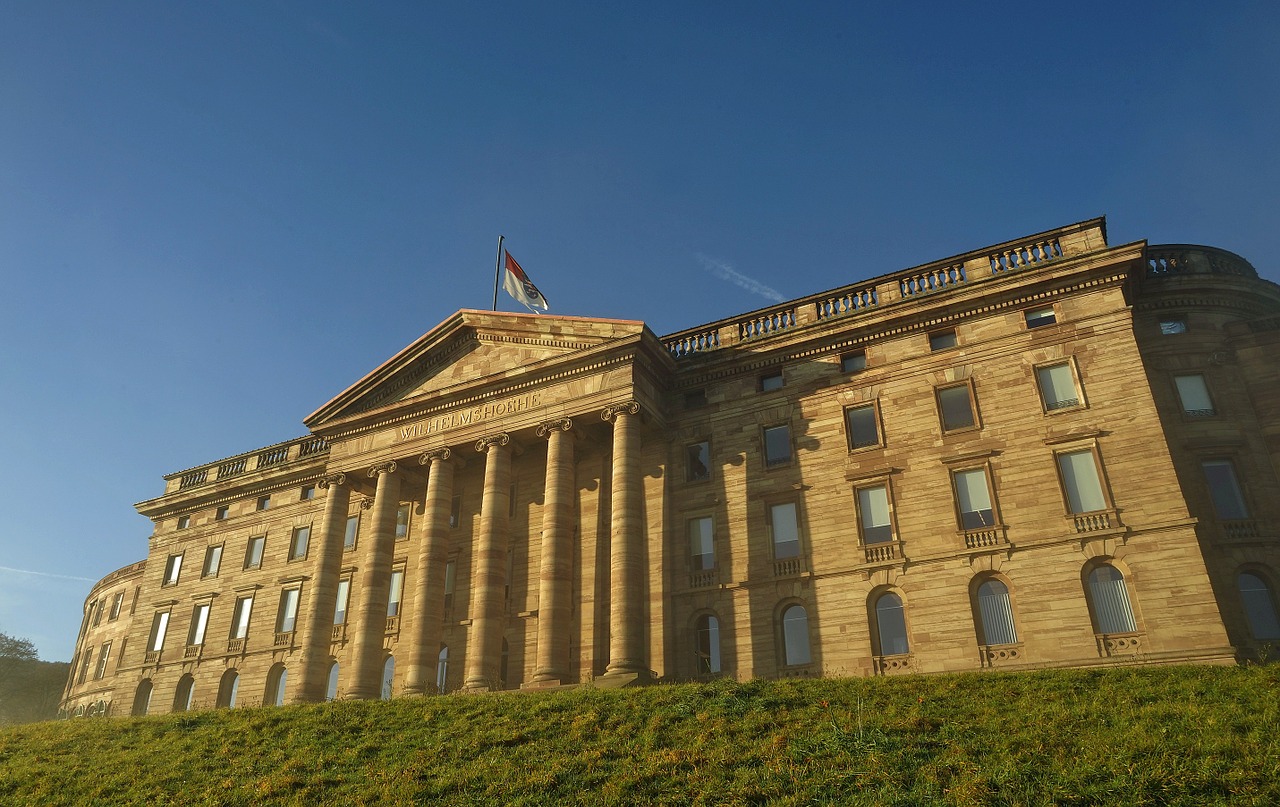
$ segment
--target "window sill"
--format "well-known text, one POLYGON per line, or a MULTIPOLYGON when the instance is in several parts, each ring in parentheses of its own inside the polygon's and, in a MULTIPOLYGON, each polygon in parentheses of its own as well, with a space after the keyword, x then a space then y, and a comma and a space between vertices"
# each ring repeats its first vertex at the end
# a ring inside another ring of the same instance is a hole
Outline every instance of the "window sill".
POLYGON ((1145 637, 1141 632, 1132 632, 1130 633, 1106 634, 1095 634, 1100 658, 1104 658, 1116 656, 1135 655, 1142 652, 1142 642, 1145 637))
POLYGON ((863 545, 865 564, 878 564, 899 562, 904 559, 902 548, 904 544, 899 540, 895 539, 888 541, 863 545))
POLYGON ((913 658, 910 653, 882 656, 873 656, 874 673, 879 676, 906 674, 913 672, 913 658))
POLYGON ((981 667, 989 668, 1022 663, 1023 644, 1019 643, 1014 644, 992 645, 979 645, 981 667))

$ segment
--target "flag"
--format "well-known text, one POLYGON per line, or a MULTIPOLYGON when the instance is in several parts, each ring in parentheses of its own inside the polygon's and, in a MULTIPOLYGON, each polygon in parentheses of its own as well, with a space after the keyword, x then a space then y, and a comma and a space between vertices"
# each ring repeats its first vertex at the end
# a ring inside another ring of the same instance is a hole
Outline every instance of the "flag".
POLYGON ((503 289, 516 300, 531 309, 539 308, 545 311, 549 308, 547 301, 509 252, 506 255, 503 289))

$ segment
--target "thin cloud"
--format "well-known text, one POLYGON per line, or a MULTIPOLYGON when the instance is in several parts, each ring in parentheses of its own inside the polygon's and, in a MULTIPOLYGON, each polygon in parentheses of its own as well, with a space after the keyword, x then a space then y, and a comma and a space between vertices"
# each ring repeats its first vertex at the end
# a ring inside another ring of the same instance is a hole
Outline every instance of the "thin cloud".
POLYGON ((97 582, 96 580, 89 578, 36 571, 19 569, 5 566, 0 566, 0 572, 8 572, 49 578, 53 578, 85 582, 97 582))
POLYGON ((717 278, 723 280, 751 293, 765 298, 774 302, 783 302, 787 299, 776 290, 752 278, 735 271, 727 262, 700 253, 695 256, 703 268, 717 278))

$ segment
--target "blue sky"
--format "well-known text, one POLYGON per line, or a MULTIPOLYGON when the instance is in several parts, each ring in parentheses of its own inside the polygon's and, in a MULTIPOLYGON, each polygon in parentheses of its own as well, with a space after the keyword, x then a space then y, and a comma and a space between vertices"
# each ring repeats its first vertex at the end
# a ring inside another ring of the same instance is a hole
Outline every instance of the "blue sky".
POLYGON ((0 631, 33 639, 44 659, 69 660, 90 583, 146 554, 150 525, 131 505, 162 492, 161 475, 303 434, 302 418, 457 309, 491 305, 495 240, 499 233, 558 313, 644 320, 660 335, 788 299, 1102 214, 1112 242, 1205 243, 1239 252, 1274 281, 1280 165, 1280 3, 1031 4, 681 3, 106 3, 9 0, 0 14, 0 413, 0 631))

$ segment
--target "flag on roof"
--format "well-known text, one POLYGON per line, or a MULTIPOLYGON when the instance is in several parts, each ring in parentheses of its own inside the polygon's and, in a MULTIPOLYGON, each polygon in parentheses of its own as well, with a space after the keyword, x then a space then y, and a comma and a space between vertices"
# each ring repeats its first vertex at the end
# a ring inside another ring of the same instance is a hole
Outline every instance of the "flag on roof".
POLYGON ((503 289, 516 300, 531 310, 537 308, 545 311, 549 309, 548 302, 514 258, 508 251, 505 255, 505 277, 503 283, 503 289))

